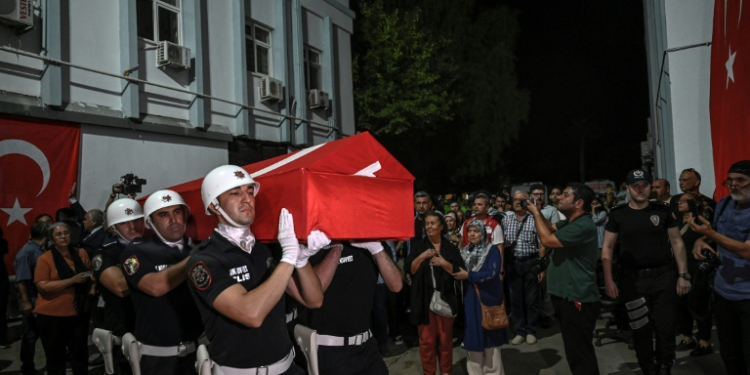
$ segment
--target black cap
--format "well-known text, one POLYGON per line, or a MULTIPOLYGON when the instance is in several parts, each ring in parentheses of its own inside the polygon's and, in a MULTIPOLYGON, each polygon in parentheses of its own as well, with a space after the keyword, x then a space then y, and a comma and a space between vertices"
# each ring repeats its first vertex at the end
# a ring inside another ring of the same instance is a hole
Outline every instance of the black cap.
POLYGON ((651 185, 651 179, 649 173, 641 169, 634 169, 629 172, 627 176, 626 181, 628 185, 633 185, 637 183, 644 182, 651 185))
POLYGON ((729 173, 738 173, 743 174, 747 176, 750 176, 750 160, 743 160, 735 163, 731 166, 728 172, 729 173))

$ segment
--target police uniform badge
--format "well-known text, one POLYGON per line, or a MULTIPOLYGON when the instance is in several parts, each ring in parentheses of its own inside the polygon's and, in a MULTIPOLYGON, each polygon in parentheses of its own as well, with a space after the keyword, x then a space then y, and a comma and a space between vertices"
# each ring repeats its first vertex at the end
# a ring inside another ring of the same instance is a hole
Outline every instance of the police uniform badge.
POLYGON ((652 215, 650 218, 651 221, 654 226, 658 226, 660 221, 660 220, 658 215, 652 215))
POLYGON ((206 290, 210 286, 211 282, 211 276, 210 272, 208 268, 204 262, 200 261, 194 265, 191 269, 189 273, 191 281, 196 288, 201 291, 206 290))
POLYGON ((137 257, 136 256, 132 256, 128 258, 127 258, 123 264, 123 267, 127 275, 132 276, 136 274, 139 268, 139 261, 137 257))
POLYGON ((92 266, 94 271, 99 271, 100 267, 101 268, 103 261, 102 262, 102 257, 101 255, 97 255, 93 257, 92 262, 92 266))

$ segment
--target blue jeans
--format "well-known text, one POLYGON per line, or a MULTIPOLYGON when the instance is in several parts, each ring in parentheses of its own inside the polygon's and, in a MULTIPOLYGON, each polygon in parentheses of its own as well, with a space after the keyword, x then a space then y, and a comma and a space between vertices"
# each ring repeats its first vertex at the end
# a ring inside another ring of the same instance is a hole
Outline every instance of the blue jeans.
POLYGON ((539 311, 539 286, 537 276, 531 272, 531 268, 538 263, 538 258, 534 258, 521 261, 516 261, 510 264, 507 271, 507 278, 510 286, 512 311, 512 317, 515 334, 524 337, 530 334, 535 335, 538 321, 539 311))

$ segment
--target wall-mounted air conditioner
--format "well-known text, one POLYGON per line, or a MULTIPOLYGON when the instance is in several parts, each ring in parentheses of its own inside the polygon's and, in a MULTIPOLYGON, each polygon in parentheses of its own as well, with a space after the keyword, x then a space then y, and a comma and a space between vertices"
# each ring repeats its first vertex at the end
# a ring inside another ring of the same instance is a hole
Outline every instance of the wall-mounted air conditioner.
POLYGON ((0 0, 0 22, 15 26, 33 26, 33 0, 0 0))
POLYGON ((262 102, 271 101, 278 101, 282 100, 283 96, 283 91, 282 82, 276 79, 269 77, 262 77, 258 89, 260 98, 262 102))
POLYGON ((158 67, 169 66, 178 69, 189 69, 191 65, 190 60, 190 50, 187 48, 168 41, 161 41, 158 43, 156 57, 158 67))
POLYGON ((325 92, 321 90, 315 89, 311 89, 308 94, 308 104, 311 109, 327 109, 329 106, 329 95, 325 92))

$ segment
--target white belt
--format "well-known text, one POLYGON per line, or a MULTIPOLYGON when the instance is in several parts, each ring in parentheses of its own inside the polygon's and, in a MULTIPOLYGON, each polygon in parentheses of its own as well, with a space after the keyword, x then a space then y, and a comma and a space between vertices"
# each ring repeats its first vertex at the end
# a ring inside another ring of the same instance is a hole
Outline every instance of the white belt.
POLYGON ((353 346, 351 345, 357 346, 362 345, 372 337, 372 334, 369 329, 368 331, 349 337, 342 337, 326 335, 317 335, 317 341, 318 345, 329 346, 347 346, 345 345, 353 346))
POLYGON ((182 357, 188 354, 195 352, 196 348, 195 342, 192 342, 169 347, 155 346, 147 345, 139 342, 139 350, 141 355, 145 355, 157 357, 169 357, 178 356, 182 357))
POLYGON ((287 371, 292 365, 295 356, 294 347, 286 357, 279 361, 270 365, 253 368, 236 368, 215 364, 219 369, 223 375, 278 375, 287 371))
POLYGON ((296 306, 291 312, 286 314, 286 322, 287 324, 293 321, 297 316, 297 311, 296 306))

